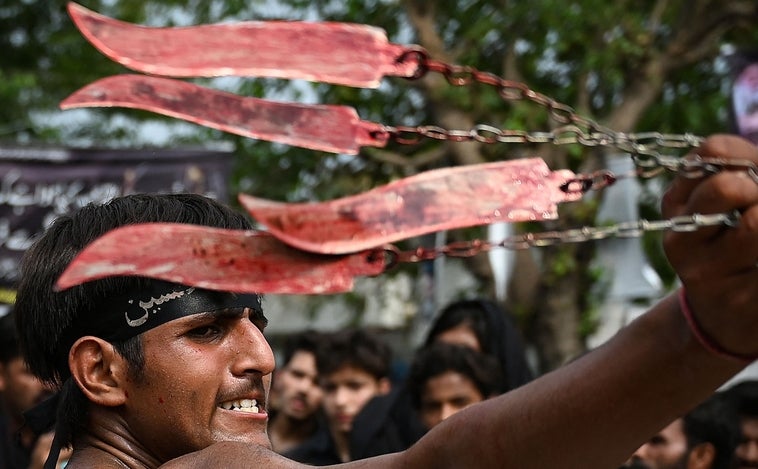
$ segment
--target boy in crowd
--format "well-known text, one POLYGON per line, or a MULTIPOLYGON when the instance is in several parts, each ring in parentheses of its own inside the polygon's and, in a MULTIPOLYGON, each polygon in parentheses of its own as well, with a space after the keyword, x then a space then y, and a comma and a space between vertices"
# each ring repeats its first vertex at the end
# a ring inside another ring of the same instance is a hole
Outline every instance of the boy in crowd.
POLYGON ((323 405, 328 425, 328 429, 286 455, 299 462, 316 465, 335 464, 352 460, 350 446, 354 418, 373 397, 387 394, 391 387, 389 376, 392 356, 390 347, 378 336, 367 331, 359 329, 346 329, 330 335, 318 356, 318 365, 321 386, 324 392, 323 405))
MULTIPOLYGON (((0 318, 0 469, 41 469, 47 457, 52 441, 52 433, 47 433, 37 437, 29 426, 24 425, 24 413, 41 402, 51 394, 49 387, 31 373, 22 357, 14 321, 14 315, 12 310, 0 318)), ((68 451, 59 457, 61 463, 67 459, 68 451)))
POLYGON ((416 354, 410 368, 407 384, 413 406, 425 428, 429 430, 447 418, 471 405, 485 400, 497 394, 502 385, 502 375, 499 364, 493 357, 479 353, 468 347, 439 343, 420 349, 416 354))

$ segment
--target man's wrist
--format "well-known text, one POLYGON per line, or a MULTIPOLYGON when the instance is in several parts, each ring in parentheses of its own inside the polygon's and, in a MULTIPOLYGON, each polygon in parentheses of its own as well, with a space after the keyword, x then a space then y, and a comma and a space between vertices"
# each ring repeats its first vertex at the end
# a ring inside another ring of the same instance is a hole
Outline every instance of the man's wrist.
POLYGON ((745 364, 749 364, 758 359, 758 355, 754 354, 750 355, 732 352, 724 347, 709 334, 705 331, 695 317, 689 304, 684 287, 681 287, 678 293, 679 305, 682 313, 686 320, 692 334, 700 345, 712 354, 745 364))

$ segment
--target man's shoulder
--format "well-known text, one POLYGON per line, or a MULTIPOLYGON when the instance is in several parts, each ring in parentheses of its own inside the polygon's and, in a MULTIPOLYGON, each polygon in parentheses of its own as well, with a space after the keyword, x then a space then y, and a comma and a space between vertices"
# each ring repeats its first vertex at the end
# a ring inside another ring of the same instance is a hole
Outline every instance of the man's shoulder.
POLYGON ((160 466, 161 469, 226 468, 230 469, 250 467, 263 467, 277 469, 301 468, 306 466, 283 457, 270 449, 256 444, 241 442, 226 441, 214 444, 202 450, 184 455, 160 466))
MULTIPOLYGON (((287 458, 265 447, 248 443, 238 442, 219 442, 202 450, 179 457, 160 466, 161 469, 193 469, 197 468, 210 469, 216 468, 231 469, 246 469, 260 467, 275 469, 302 469, 311 467, 287 458)), ((377 468, 388 469, 395 467, 403 467, 401 453, 391 454, 367 460, 355 461, 339 466, 345 469, 352 467, 363 469, 377 468)))

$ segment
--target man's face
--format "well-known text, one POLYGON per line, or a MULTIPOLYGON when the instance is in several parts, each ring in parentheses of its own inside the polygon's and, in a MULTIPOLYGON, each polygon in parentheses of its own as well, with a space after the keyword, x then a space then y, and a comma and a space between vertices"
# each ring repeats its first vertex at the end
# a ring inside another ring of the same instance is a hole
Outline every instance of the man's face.
POLYGON ((361 369, 350 366, 345 366, 322 378, 321 383, 324 392, 323 401, 323 406, 331 427, 333 430, 346 433, 351 431, 354 418, 372 397, 388 392, 388 382, 384 380, 378 380, 371 374, 361 369))
POLYGON ((7 411, 12 418, 17 419, 21 417, 24 412, 40 402, 49 395, 49 388, 45 385, 30 372, 23 359, 19 356, 11 359, 7 362, 0 365, 0 390, 7 411))
POLYGON ((299 350, 294 353, 286 366, 277 372, 278 387, 280 395, 279 409, 284 415, 297 420, 305 420, 312 416, 319 408, 321 404, 323 393, 318 383, 318 377, 315 357, 313 353, 303 350, 299 350))
POLYGON ((683 429, 683 423, 681 419, 677 419, 655 435, 647 442, 637 449, 632 457, 625 467, 643 468, 650 469, 687 469, 688 450, 686 438, 683 429))
POLYGON ((452 415, 475 403, 483 401, 485 398, 471 380, 462 374, 452 371, 447 372, 430 378, 425 384, 420 401, 420 416, 425 428, 430 429, 452 415))
POLYGON ((758 468, 758 418, 748 417, 741 418, 741 429, 742 433, 740 442, 735 451, 737 462, 737 469, 741 469, 758 468))
POLYGON ((198 314, 176 319, 142 334, 145 358, 144 375, 135 380, 128 380, 125 386, 127 400, 123 415, 133 436, 153 455, 163 461, 204 448, 218 441, 240 441, 270 447, 266 431, 268 416, 266 412, 266 404, 274 362, 273 352, 263 334, 266 319, 251 309, 237 310, 218 313, 198 314))

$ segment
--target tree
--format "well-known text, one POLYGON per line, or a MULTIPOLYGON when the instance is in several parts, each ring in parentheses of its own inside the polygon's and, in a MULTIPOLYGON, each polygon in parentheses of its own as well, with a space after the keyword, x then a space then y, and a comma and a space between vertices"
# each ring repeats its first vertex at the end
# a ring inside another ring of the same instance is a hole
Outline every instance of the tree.
MULTIPOLYGON (((341 2, 342 8, 329 1, 314 2, 326 18, 379 25, 390 31, 390 37, 402 37, 410 26, 411 40, 423 46, 433 57, 448 62, 468 65, 528 84, 531 88, 575 108, 582 115, 617 131, 654 130, 664 132, 704 134, 727 129, 725 92, 727 70, 719 60, 726 45, 749 44, 756 36, 758 5, 750 1, 657 1, 631 2, 575 1, 571 2, 441 1, 406 0, 398 2, 376 2, 370 7, 358 1, 341 2)), ((552 369, 584 350, 579 327, 592 302, 587 296, 594 278, 589 265, 594 253, 592 243, 544 248, 537 282, 520 289, 528 291, 511 310, 528 312, 532 341, 539 347, 542 370, 552 369)), ((469 129, 482 121, 504 129, 547 130, 557 126, 545 109, 526 102, 507 103, 481 89, 454 89, 438 76, 429 76, 411 84, 422 97, 423 106, 414 110, 427 122, 454 129, 469 129)), ((438 165, 465 164, 522 156, 535 151, 553 167, 567 167, 582 173, 602 167, 604 152, 593 148, 487 146, 475 143, 459 144, 439 143, 407 156, 407 149, 398 149, 406 172, 421 171, 438 165)), ((560 221, 545 226, 553 230, 595 224, 596 201, 563 206, 560 221)), ((364 155, 377 161, 400 161, 395 154, 367 150, 364 155)), ((365 104, 365 94, 354 92, 354 105, 368 114, 376 104, 365 104)), ((534 257, 521 255, 518 271, 531 271, 522 264, 534 262, 534 257)), ((395 94, 389 91, 382 99, 397 108, 395 94)), ((480 265, 474 269, 487 283, 488 271, 480 265)), ((351 100, 338 90, 326 95, 351 100)), ((393 122, 398 118, 390 112, 381 122, 393 122)), ((399 89, 407 96, 408 85, 399 89)))
MULTIPOLYGON (((729 128, 726 95, 729 79, 724 53, 758 40, 758 5, 752 0, 683 0, 604 1, 410 0, 281 0, 273 11, 262 2, 133 1, 113 3, 94 1, 82 2, 87 7, 127 21, 153 25, 189 24, 273 17, 323 19, 369 24, 386 29, 391 42, 420 44, 434 59, 469 66, 529 85, 531 89, 571 106, 582 116, 621 132, 644 131, 705 134, 729 128)), ((47 125, 57 103, 70 92, 95 79, 124 71, 88 46, 65 17, 63 2, 9 2, 0 0, 0 44, 3 48, 0 95, 7 104, 0 111, 0 138, 21 142, 110 142, 122 145, 146 144, 139 125, 158 118, 144 113, 115 110, 90 112, 87 126, 69 127, 63 122, 47 125)), ((322 154, 225 135, 205 129, 177 126, 171 145, 224 140, 236 145, 238 160, 235 180, 238 190, 280 200, 329 199, 366 190, 389 180, 433 168, 539 155, 553 168, 568 168, 583 174, 602 167, 606 149, 544 144, 526 145, 439 142, 429 138, 415 146, 392 145, 384 149, 365 149, 358 158, 322 154)), ((294 83, 270 79, 215 80, 212 84, 242 94, 290 99, 315 98, 319 102, 355 106, 362 119, 394 125, 432 124, 451 129, 471 129, 477 124, 522 131, 552 131, 559 125, 545 107, 531 101, 505 101, 489 86, 454 87, 438 74, 430 73, 418 80, 387 79, 377 91, 329 85, 294 83)), ((585 349, 580 324, 591 308, 590 287, 596 278, 589 266, 595 252, 591 243, 541 248, 539 259, 529 252, 519 253, 517 272, 539 272, 535 275, 516 276, 509 307, 519 314, 529 338, 540 351, 541 370, 549 370, 585 349)), ((597 198, 562 206, 560 220, 538 226, 518 226, 519 230, 561 229, 596 224, 597 198)), ((492 292, 492 276, 483 256, 476 256, 469 264, 484 286, 484 292, 492 292)), ((463 230, 449 235, 454 240, 481 236, 481 230, 463 230)))

